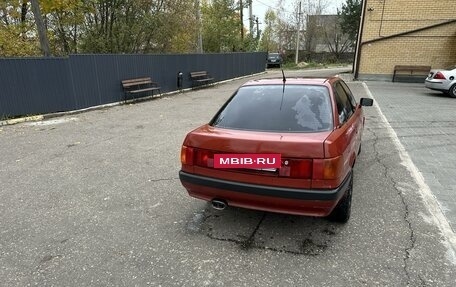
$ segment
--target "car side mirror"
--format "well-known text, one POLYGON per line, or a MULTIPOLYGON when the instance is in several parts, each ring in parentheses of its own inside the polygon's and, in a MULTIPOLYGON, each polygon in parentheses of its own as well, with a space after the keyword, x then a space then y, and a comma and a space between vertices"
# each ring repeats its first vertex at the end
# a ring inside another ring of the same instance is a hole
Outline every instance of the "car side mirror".
POLYGON ((360 105, 363 106, 372 106, 373 104, 373 99, 369 98, 361 98, 360 101, 360 105))

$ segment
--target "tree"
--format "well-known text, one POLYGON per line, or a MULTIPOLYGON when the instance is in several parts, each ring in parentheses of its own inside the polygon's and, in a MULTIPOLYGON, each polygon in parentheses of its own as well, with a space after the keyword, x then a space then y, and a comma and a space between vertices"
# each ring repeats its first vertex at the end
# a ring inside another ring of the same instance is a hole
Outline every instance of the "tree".
MULTIPOLYGON (((35 56, 40 55, 40 43, 38 35, 43 36, 48 36, 50 51, 53 55, 67 55, 73 53, 145 53, 178 52, 191 52, 195 50, 199 26, 196 16, 197 7, 194 0, 157 0, 151 1, 139 0, 33 0, 31 7, 31 0, 12 0, 10 1, 0 1, 0 56, 35 56), (38 11, 41 15, 43 21, 39 21, 38 11)), ((239 23, 239 17, 231 10, 228 15, 239 23)), ((223 33, 229 37, 238 39, 231 34, 223 33)), ((233 3, 233 1, 218 1, 233 3)))
POLYGON ((327 18, 322 26, 324 35, 324 40, 327 46, 327 47, 334 57, 334 60, 339 60, 342 53, 347 52, 351 46, 350 40, 348 34, 343 33, 340 24, 340 17, 331 15, 328 15, 324 18, 327 18))
POLYGON ((321 0, 313 1, 308 0, 306 5, 304 9, 305 9, 306 16, 305 31, 304 35, 305 43, 305 49, 307 52, 311 52, 315 51, 316 45, 316 39, 318 36, 320 26, 321 26, 318 20, 319 19, 318 15, 322 15, 329 3, 325 0, 321 0))
POLYGON ((341 19, 341 24, 342 32, 348 34, 350 41, 352 47, 356 43, 360 22, 362 5, 361 4, 361 0, 346 0, 346 3, 342 5, 342 10, 337 12, 341 19))
POLYGON ((16 56, 39 55, 40 53, 38 40, 36 37, 35 27, 33 20, 33 15, 28 11, 30 10, 27 1, 0 1, 0 56, 16 56))
MULTIPOLYGON (((80 47, 83 52, 100 53, 133 53, 138 52, 142 45, 148 46, 147 40, 146 29, 155 13, 142 13, 149 10, 156 11, 155 7, 151 7, 147 4, 134 0, 121 1, 117 0, 90 0, 85 2, 84 11, 84 24, 82 34, 80 38, 80 47)), ((153 29, 148 32, 154 34, 153 29)), ((161 21, 158 18, 156 22, 161 21)))
POLYGON ((199 7, 194 4, 198 4, 193 0, 188 1, 180 1, 180 4, 174 7, 172 17, 168 17, 171 27, 168 27, 169 39, 169 43, 167 46, 167 52, 172 52, 183 53, 194 52, 198 50, 198 36, 201 24, 197 16, 199 7))
POLYGON ((259 45, 259 50, 266 51, 278 51, 279 46, 276 35, 276 27, 278 19, 276 14, 273 9, 268 9, 265 15, 264 21, 266 26, 265 27, 263 32, 261 38, 259 45))
POLYGON ((57 1, 53 0, 40 0, 41 7, 45 18, 51 45, 54 55, 65 55, 78 52, 78 42, 84 23, 84 3, 88 3, 81 0, 61 0, 57 1))
POLYGON ((202 6, 203 38, 203 43, 204 51, 209 52, 220 52, 237 51, 242 50, 243 45, 239 28, 239 16, 237 10, 238 8, 233 0, 215 0, 211 1, 204 1, 202 6))
POLYGON ((175 0, 146 1, 142 0, 85 0, 84 24, 82 33, 80 37, 80 47, 82 52, 97 53, 148 53, 173 52, 175 48, 181 51, 192 45, 190 41, 194 38, 196 23, 194 1, 190 0, 181 1, 175 0), (176 39, 176 34, 183 37, 176 39))
MULTIPOLYGON (((316 39, 319 36, 318 19, 317 15, 321 15, 328 6, 328 0, 294 0, 294 13, 288 13, 281 8, 279 8, 275 22, 273 32, 273 38, 277 40, 278 45, 277 50, 283 50, 285 49, 292 50, 296 49, 298 39, 297 35, 299 32, 300 39, 299 48, 303 47, 307 51, 315 51, 316 39), (297 31, 298 27, 300 31, 297 31)), ((279 7, 283 7, 283 0, 278 3, 279 7)))

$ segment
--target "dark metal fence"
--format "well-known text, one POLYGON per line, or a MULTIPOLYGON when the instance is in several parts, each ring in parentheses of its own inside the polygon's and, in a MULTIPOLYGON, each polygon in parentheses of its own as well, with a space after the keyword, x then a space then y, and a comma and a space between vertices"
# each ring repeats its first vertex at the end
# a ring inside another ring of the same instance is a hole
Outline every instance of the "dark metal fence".
POLYGON ((122 101, 124 96, 121 84, 121 80, 143 77, 150 77, 160 85, 163 93, 177 90, 177 73, 182 71, 183 75, 182 89, 191 87, 189 72, 205 70, 214 78, 216 82, 261 72, 265 70, 266 53, 228 53, 226 54, 193 54, 171 55, 72 55, 67 58, 24 58, 0 59, 0 118, 75 110, 100 105, 122 101))

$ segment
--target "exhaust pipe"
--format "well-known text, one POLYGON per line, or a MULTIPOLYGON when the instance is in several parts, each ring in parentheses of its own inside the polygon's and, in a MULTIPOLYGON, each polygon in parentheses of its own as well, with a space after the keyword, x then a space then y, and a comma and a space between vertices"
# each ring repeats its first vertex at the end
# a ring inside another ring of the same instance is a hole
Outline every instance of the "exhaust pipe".
POLYGON ((219 199, 214 199, 210 202, 212 203, 212 207, 217 210, 223 210, 225 209, 227 205, 226 201, 219 199))

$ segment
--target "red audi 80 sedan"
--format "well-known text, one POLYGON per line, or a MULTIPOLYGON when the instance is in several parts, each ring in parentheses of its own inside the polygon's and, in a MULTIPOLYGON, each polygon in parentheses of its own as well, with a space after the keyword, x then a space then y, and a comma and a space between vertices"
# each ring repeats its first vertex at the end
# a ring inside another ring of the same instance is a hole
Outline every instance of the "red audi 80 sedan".
POLYGON ((358 104, 346 83, 338 77, 322 78, 284 78, 253 80, 241 86, 227 101, 216 114, 210 122, 190 132, 186 136, 181 149, 181 161, 182 165, 179 175, 180 181, 192 197, 212 202, 213 208, 220 209, 230 206, 281 213, 310 216, 326 217, 339 222, 347 222, 350 216, 353 182, 353 169, 357 156, 361 150, 361 139, 365 122, 362 106, 371 106, 374 100, 362 97, 358 104))

